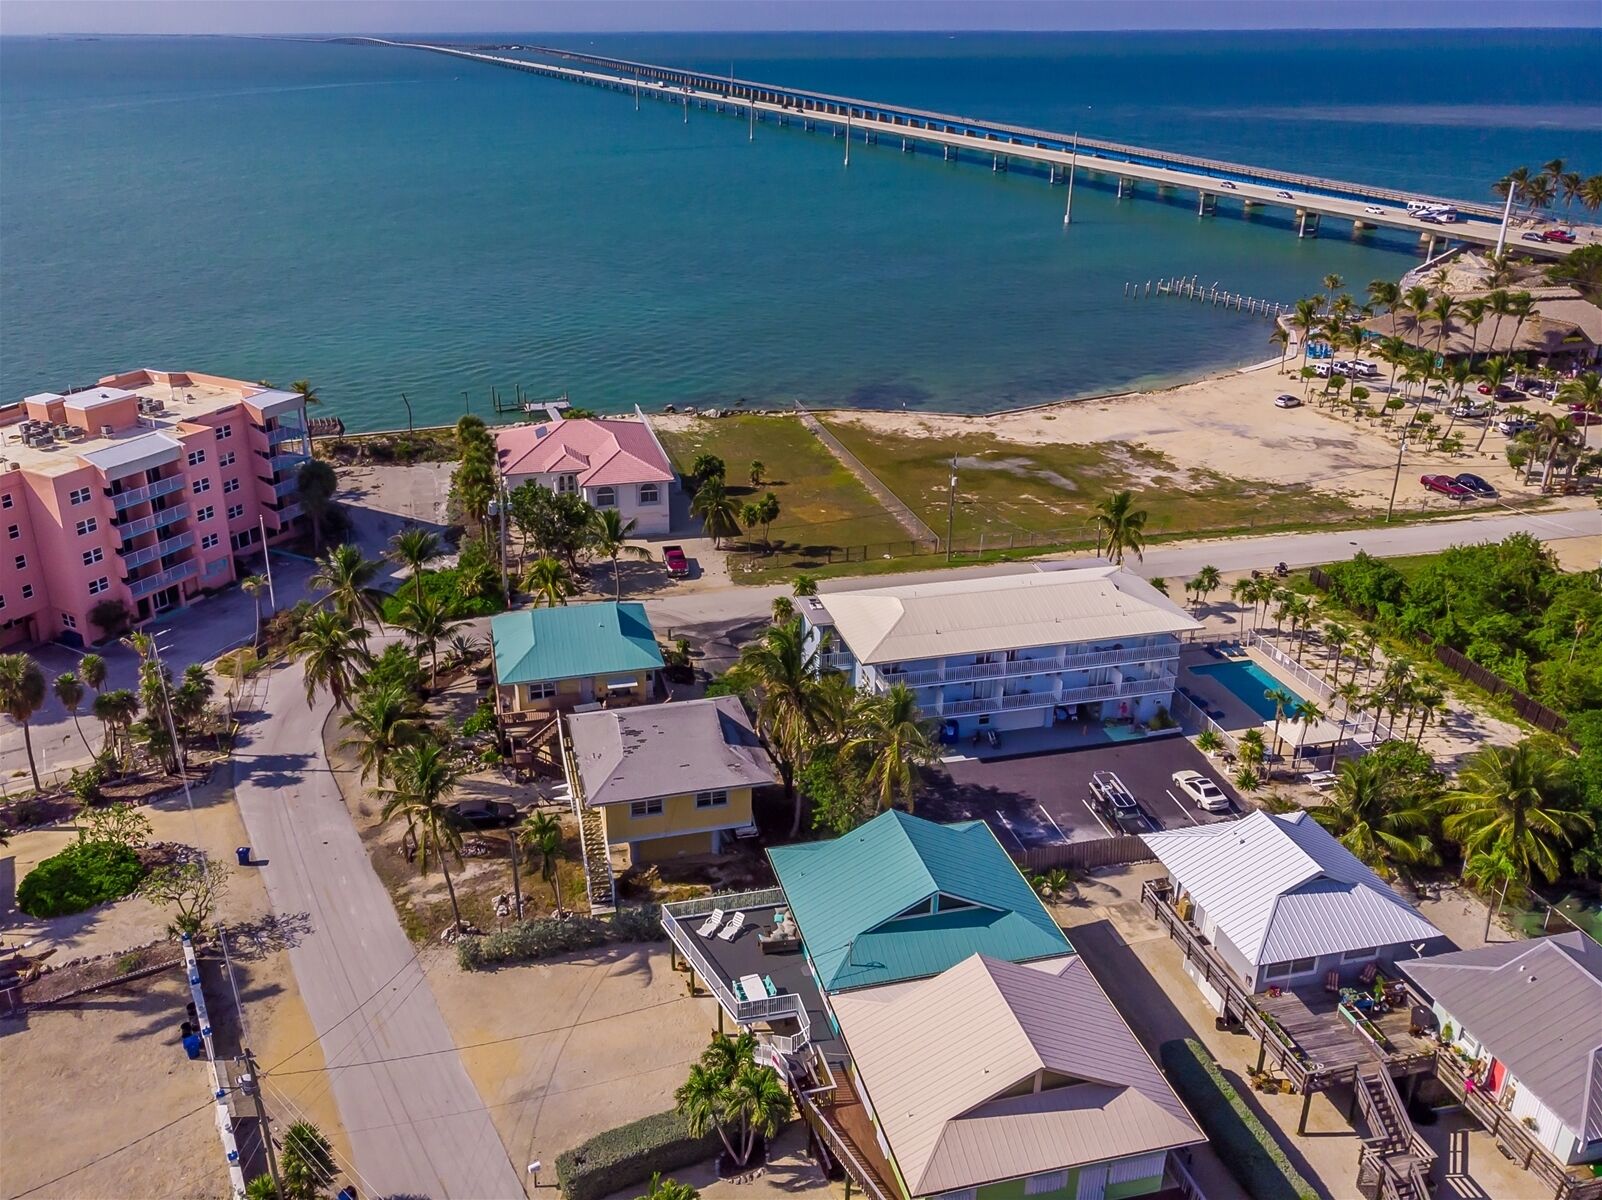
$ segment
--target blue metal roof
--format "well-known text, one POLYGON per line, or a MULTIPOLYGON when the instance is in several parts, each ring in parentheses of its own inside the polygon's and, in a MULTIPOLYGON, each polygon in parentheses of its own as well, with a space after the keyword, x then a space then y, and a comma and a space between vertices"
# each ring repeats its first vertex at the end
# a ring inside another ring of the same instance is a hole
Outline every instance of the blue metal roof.
POLYGON ((501 613, 491 620, 491 634, 497 683, 507 685, 661 669, 664 661, 642 604, 609 601, 501 613))
POLYGON ((978 821, 941 825, 892 809, 839 839, 771 848, 768 853, 824 990, 832 992, 933 976, 976 953, 1015 962, 1070 953, 1072 947, 985 823, 978 821))

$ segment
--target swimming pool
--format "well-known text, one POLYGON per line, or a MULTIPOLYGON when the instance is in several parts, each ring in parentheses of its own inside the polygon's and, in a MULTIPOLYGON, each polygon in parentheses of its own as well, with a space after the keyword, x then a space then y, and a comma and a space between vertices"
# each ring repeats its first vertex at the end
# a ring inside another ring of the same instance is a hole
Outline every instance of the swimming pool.
POLYGON ((1276 709, 1273 703, 1265 699, 1265 692, 1271 689, 1282 689, 1292 695, 1294 704, 1303 702, 1303 698, 1251 660, 1239 659, 1223 662, 1190 667, 1192 675, 1213 678, 1234 695, 1264 721, 1273 721, 1276 709))

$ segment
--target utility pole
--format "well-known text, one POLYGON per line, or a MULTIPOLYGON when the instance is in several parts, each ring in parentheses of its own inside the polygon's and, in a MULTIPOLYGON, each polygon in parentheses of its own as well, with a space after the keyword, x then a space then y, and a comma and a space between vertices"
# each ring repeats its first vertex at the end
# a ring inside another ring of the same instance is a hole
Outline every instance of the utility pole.
POLYGON ((845 129, 845 146, 844 165, 848 168, 850 159, 851 131, 851 109, 848 105, 846 115, 847 117, 845 129))
POLYGON ((523 906, 520 887, 520 876, 518 858, 518 830, 514 827, 509 833, 509 843, 514 895, 515 919, 520 922, 523 918, 523 906))
POLYGON ((268 1161, 269 1173, 274 1183, 276 1196, 285 1195, 268 1119, 262 1099, 258 1069, 250 1049, 245 1048, 241 1056, 248 1074, 240 1080, 241 1089, 252 1099, 257 1117, 259 1130, 268 1161))
POLYGON ((1071 223, 1071 211, 1077 156, 1077 144, 1078 136, 1076 131, 1073 140, 1073 148, 1071 158, 1064 221, 1065 226, 1071 223))
POLYGON ((951 562, 953 553, 954 507, 957 483, 956 458, 955 453, 951 459, 948 489, 948 515, 946 545, 946 562, 951 562))
POLYGON ((1509 221, 1517 187, 1509 177, 1506 181, 1508 191, 1495 252, 1495 256, 1499 258, 1504 252, 1509 221))
POLYGON ((267 536, 264 516, 260 516, 258 521, 263 550, 264 566, 269 588, 269 600, 272 611, 276 613, 277 609, 275 591, 270 560, 270 550, 267 543, 267 536))
POLYGON ((1393 513, 1396 495, 1399 484, 1399 478, 1403 455, 1407 445, 1407 439, 1405 435, 1400 440, 1392 490, 1386 516, 1386 524, 1390 521, 1393 513))

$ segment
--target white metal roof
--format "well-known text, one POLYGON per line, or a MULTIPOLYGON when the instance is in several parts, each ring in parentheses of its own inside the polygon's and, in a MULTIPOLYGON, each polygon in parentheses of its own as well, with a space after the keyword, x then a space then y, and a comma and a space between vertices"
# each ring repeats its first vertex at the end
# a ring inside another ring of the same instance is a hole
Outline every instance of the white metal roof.
POLYGON ((877 663, 911 661, 966 654, 1182 632, 1199 628, 1199 623, 1143 579, 1123 567, 1105 566, 827 593, 817 598, 831 619, 837 636, 860 662, 877 663))
POLYGON ((139 398, 137 393, 123 389, 101 386, 70 394, 64 397, 67 406, 87 411, 106 405, 139 398))
POLYGON ((173 460, 183 448, 184 443, 164 432, 157 431, 115 442, 100 449, 82 454, 85 460, 102 471, 108 479, 115 479, 141 469, 162 465, 173 460))
POLYGON ((974 955, 932 979, 839 994, 831 998, 857 1072, 912 1196, 922 1196, 1202 1142, 1201 1131, 1081 960, 1071 955, 1021 965, 974 955))
POLYGON ((1279 815, 1259 811, 1239 821, 1166 831, 1142 836, 1164 867, 1253 966, 1358 949, 1428 941, 1442 934, 1305 812, 1279 815))

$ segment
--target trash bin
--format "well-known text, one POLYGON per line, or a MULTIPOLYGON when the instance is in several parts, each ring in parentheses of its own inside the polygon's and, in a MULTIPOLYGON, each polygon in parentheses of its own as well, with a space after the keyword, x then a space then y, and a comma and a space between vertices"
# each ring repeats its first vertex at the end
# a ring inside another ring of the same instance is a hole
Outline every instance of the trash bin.
POLYGON ((247 867, 251 865, 252 857, 251 848, 248 846, 241 846, 236 848, 236 857, 238 865, 243 867, 247 867))

